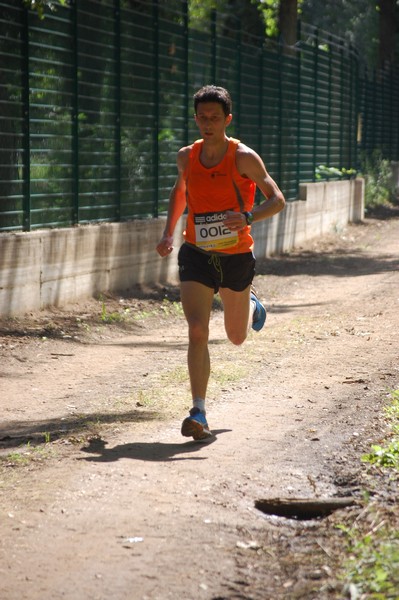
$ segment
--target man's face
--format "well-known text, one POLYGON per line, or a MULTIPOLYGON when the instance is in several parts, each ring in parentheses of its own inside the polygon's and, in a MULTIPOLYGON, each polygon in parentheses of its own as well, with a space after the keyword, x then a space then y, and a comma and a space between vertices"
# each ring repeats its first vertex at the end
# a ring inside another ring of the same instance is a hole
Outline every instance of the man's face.
POLYGON ((202 138, 210 140, 215 139, 220 139, 220 137, 224 136, 226 127, 230 124, 232 118, 231 114, 227 116, 225 115, 221 104, 214 102, 208 102, 204 103, 198 103, 195 120, 201 134, 202 138))

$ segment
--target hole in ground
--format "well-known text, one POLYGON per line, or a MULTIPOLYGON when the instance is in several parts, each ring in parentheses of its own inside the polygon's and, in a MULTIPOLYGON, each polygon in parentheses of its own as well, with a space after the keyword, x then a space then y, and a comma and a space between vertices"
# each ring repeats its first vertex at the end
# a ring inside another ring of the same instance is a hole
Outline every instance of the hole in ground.
POLYGON ((343 497, 341 498, 288 498, 260 499, 255 501, 255 508, 266 514, 293 519, 302 520, 308 520, 326 517, 336 510, 343 509, 356 503, 354 499, 350 497, 343 497))

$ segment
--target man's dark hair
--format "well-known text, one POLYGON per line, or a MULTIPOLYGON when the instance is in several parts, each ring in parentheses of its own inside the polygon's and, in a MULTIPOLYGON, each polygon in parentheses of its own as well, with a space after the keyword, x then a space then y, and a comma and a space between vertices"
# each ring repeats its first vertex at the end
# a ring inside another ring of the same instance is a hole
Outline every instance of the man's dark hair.
POLYGON ((229 92, 225 88, 212 85, 207 85, 198 90, 194 95, 194 105, 195 113, 197 113, 197 108, 199 103, 211 102, 215 102, 221 104, 226 117, 232 112, 232 101, 229 92))

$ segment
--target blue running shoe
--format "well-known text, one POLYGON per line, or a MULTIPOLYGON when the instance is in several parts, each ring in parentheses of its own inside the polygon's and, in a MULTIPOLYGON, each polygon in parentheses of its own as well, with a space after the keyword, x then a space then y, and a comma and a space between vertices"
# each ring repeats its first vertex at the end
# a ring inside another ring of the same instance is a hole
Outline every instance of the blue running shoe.
POLYGON ((212 434, 207 423, 205 413, 195 407, 190 410, 190 416, 184 419, 182 425, 181 430, 181 434, 186 437, 192 437, 196 441, 204 441, 212 437, 212 434))
POLYGON ((260 331, 263 327, 265 323, 266 319, 266 311, 264 307, 258 298, 254 289, 251 289, 251 293, 250 295, 251 301, 255 302, 255 309, 253 315, 252 329, 256 331, 260 331))

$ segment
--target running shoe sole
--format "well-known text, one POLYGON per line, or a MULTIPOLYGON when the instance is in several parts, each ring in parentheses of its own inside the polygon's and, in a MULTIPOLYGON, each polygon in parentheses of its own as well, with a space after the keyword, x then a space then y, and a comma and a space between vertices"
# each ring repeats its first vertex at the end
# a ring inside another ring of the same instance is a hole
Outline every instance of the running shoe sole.
POLYGON ((212 437, 212 433, 207 428, 197 421, 190 417, 186 417, 183 421, 181 429, 181 434, 185 437, 192 437, 196 441, 204 441, 212 437))

